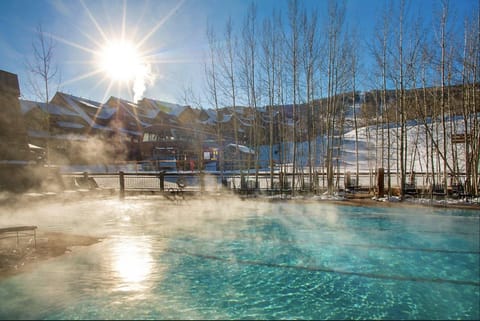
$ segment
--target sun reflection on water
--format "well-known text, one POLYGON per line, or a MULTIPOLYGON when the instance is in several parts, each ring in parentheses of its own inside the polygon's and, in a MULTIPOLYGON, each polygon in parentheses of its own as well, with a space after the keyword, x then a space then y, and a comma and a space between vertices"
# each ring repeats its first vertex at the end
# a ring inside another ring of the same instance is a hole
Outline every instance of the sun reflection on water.
POLYGON ((112 270, 117 281, 116 290, 123 291, 140 291, 144 290, 150 286, 152 282, 152 275, 154 267, 154 263, 152 255, 152 249, 151 240, 148 238, 123 238, 115 241, 112 251, 112 270))

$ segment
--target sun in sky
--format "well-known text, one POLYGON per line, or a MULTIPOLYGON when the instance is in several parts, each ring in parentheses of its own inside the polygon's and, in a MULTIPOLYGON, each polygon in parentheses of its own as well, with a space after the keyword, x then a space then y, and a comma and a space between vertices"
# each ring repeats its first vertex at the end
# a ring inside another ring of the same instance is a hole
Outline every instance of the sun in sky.
POLYGON ((141 99, 147 85, 153 82, 154 76, 151 70, 149 59, 140 51, 139 51, 134 43, 125 39, 115 40, 107 41, 104 46, 99 49, 96 54, 96 61, 98 70, 102 72, 110 81, 110 87, 115 83, 131 86, 133 93, 133 100, 136 102, 141 99))
MULTIPOLYGON (((95 27, 100 37, 92 35, 86 35, 93 42, 87 45, 83 45, 52 35, 54 39, 91 54, 90 68, 84 73, 74 78, 67 80, 63 84, 71 83, 94 76, 100 76, 102 80, 99 83, 108 83, 104 98, 107 98, 114 87, 121 88, 127 88, 134 102, 136 102, 142 98, 147 87, 153 84, 157 76, 153 70, 152 66, 159 64, 166 63, 155 52, 159 50, 158 48, 146 48, 146 43, 155 33, 179 8, 185 0, 177 2, 175 6, 168 12, 150 29, 145 32, 141 38, 135 33, 136 37, 127 34, 126 17, 127 11, 125 1, 123 7, 122 23, 120 28, 115 32, 107 33, 100 25, 90 10, 82 0, 81 3, 91 21, 95 27)), ((128 30, 134 30, 138 31, 136 26, 129 26, 128 30)))
POLYGON ((129 81, 135 78, 139 74, 144 73, 146 63, 141 55, 135 47, 135 46, 132 42, 125 40, 114 40, 106 43, 104 47, 99 51, 98 66, 108 77, 115 81, 129 81))

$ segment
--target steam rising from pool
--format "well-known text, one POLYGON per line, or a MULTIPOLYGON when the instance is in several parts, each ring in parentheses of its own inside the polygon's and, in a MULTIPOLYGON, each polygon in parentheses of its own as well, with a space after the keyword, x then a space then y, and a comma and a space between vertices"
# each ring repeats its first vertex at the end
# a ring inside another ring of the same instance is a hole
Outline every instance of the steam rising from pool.
POLYGON ((479 225, 479 216, 456 211, 425 209, 410 212, 406 210, 342 206, 313 202, 271 202, 258 200, 187 198, 179 202, 170 202, 163 197, 150 195, 125 198, 107 197, 71 201, 45 200, 0 206, 0 225, 37 225, 40 231, 55 231, 99 237, 103 240, 91 246, 75 248, 68 254, 39 264, 31 271, 0 281, 0 318, 14 317, 39 319, 92 318, 144 319, 153 318, 298 318, 302 319, 345 318, 372 318, 379 316, 392 319, 446 317, 477 318, 480 310, 472 306, 463 312, 464 297, 478 299, 478 257, 480 248, 478 231, 472 227, 479 225))

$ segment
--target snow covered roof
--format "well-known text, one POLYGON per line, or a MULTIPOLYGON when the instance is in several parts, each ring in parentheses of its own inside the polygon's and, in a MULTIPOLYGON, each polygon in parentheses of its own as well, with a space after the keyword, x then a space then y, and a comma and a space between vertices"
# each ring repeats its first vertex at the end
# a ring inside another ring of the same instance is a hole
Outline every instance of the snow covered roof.
POLYGON ((246 146, 242 145, 237 145, 232 143, 225 146, 228 148, 237 149, 237 147, 239 151, 243 153, 255 154, 255 151, 246 146))
POLYGON ((20 100, 20 106, 22 114, 26 114, 27 113, 32 109, 37 107, 37 103, 32 101, 20 100))
POLYGON ((90 116, 76 103, 76 100, 81 99, 77 97, 63 93, 59 92, 55 94, 61 96, 70 107, 77 112, 79 116, 83 118, 90 126, 94 126, 94 122, 90 116))
POLYGON ((205 113, 210 117, 208 118, 215 119, 216 121, 217 115, 217 111, 213 109, 204 109, 205 113))
POLYGON ((177 117, 181 114, 188 108, 187 106, 183 106, 177 105, 174 109, 170 109, 172 110, 168 113, 172 115, 173 115, 177 117))
POLYGON ((146 98, 141 99, 137 104, 140 109, 145 117, 148 118, 152 119, 156 117, 161 110, 160 106, 158 106, 155 100, 146 98))
POLYGON ((95 118, 102 119, 108 119, 112 118, 116 111, 116 109, 112 107, 104 105, 95 116, 95 118))
POLYGON ((160 111, 164 112, 171 115, 177 116, 181 114, 187 107, 188 106, 183 106, 178 104, 147 98, 143 98, 141 102, 140 100, 140 105, 141 105, 143 101, 144 103, 153 106, 160 111))
POLYGON ((203 112, 205 112, 207 114, 208 118, 205 120, 201 121, 202 124, 209 125, 214 125, 219 122, 218 121, 217 118, 217 114, 216 110, 212 109, 204 109, 203 112))
POLYGON ((139 109, 137 105, 133 103, 123 99, 112 96, 108 101, 107 104, 114 108, 118 106, 118 107, 122 108, 125 112, 131 116, 132 118, 137 119, 141 126, 145 127, 151 124, 144 122, 139 116, 138 118, 138 113, 139 109))
POLYGON ((86 99, 73 96, 70 95, 71 98, 89 107, 94 108, 100 108, 104 105, 103 104, 86 99))
POLYGON ((232 114, 224 114, 223 116, 222 114, 222 119, 220 120, 219 118, 218 122, 221 123, 225 123, 230 121, 232 117, 232 114))
POLYGON ((21 111, 24 115, 30 111, 35 108, 38 108, 47 113, 56 115, 75 116, 80 116, 79 114, 62 106, 57 105, 49 103, 49 104, 38 102, 28 101, 24 100, 20 100, 21 111))
POLYGON ((153 111, 161 111, 166 113, 170 112, 171 109, 168 106, 169 103, 162 102, 154 99, 146 98, 144 98, 138 103, 142 105, 147 105, 151 107, 153 111))
POLYGON ((58 126, 66 128, 79 129, 83 128, 85 127, 81 124, 70 122, 60 121, 58 121, 56 122, 58 126))
POLYGON ((74 96, 70 96, 72 100, 73 100, 82 104, 86 106, 96 110, 95 113, 94 117, 96 118, 103 119, 110 119, 115 113, 116 109, 104 104, 96 102, 82 98, 79 98, 74 96))

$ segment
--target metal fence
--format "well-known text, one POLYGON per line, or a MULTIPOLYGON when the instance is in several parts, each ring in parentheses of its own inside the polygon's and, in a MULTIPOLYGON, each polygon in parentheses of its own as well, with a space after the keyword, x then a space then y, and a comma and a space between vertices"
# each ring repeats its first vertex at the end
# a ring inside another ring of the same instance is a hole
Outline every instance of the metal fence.
MULTIPOLYGON (((129 191, 158 192, 176 190, 180 189, 185 192, 218 192, 228 190, 243 193, 257 192, 262 193, 271 193, 312 192, 316 193, 326 190, 326 176, 319 173, 310 175, 304 174, 295 174, 295 178, 292 173, 276 172, 272 175, 266 172, 260 172, 256 174, 252 172, 228 172, 222 173, 216 172, 212 173, 198 172, 154 172, 144 173, 120 171, 116 173, 94 173, 82 172, 62 174, 64 184, 67 189, 87 189, 96 188, 120 191, 129 191)), ((370 173, 361 173, 359 184, 355 184, 355 190, 370 190, 373 184, 370 173)), ((344 182, 344 174, 335 176, 335 188, 341 190, 347 187, 344 182)))
MULTIPOLYGON (((121 193, 130 192, 147 192, 152 193, 169 191, 174 192, 210 193, 224 191, 231 191, 243 194, 296 194, 308 193, 319 194, 327 191, 328 181, 327 174, 321 171, 292 173, 287 170, 281 171, 277 170, 272 174, 266 171, 255 173, 254 169, 249 171, 215 172, 188 171, 180 172, 134 172, 98 173, 79 172, 62 174, 66 188, 77 189, 84 188, 88 189, 97 188, 117 191, 121 193)), ((468 196, 462 187, 462 175, 458 176, 460 181, 450 182, 448 190, 442 192, 443 186, 438 178, 435 185, 432 177, 426 173, 407 173, 407 181, 405 187, 405 194, 416 196, 421 195, 445 196, 452 195, 457 197, 468 196)), ((334 173, 332 177, 333 190, 351 193, 362 193, 372 195, 378 193, 378 179, 376 171, 355 173, 334 173)), ((387 190, 389 180, 393 194, 399 194, 400 176, 395 173, 386 172, 384 176, 384 185, 387 190)))

